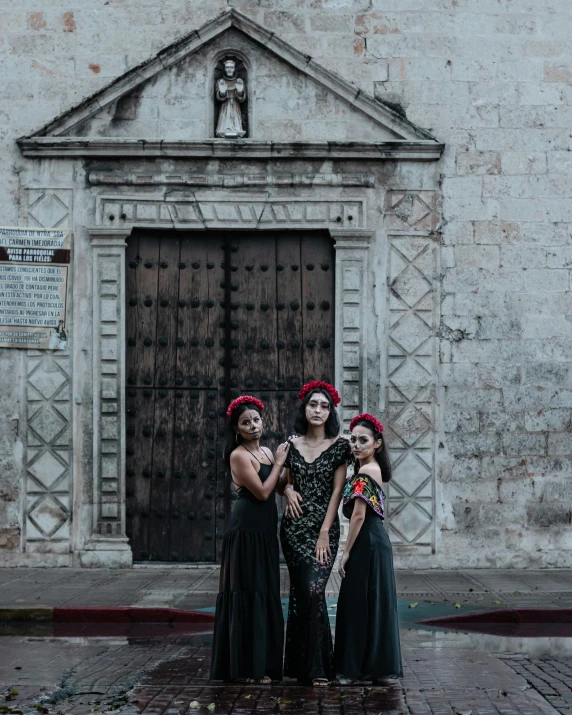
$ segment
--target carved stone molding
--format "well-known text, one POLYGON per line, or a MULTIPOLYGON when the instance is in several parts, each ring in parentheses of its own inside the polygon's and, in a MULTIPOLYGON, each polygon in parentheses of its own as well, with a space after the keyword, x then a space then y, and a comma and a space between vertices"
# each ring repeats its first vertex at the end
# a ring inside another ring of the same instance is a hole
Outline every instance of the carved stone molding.
POLYGON ((347 428, 352 417, 363 408, 367 401, 367 360, 363 330, 364 321, 367 257, 369 247, 375 232, 367 230, 330 230, 335 242, 336 260, 336 279, 335 296, 336 302, 335 333, 336 337, 335 360, 336 384, 342 385, 342 396, 341 411, 343 426, 347 428))
MULTIPOLYGON (((28 350, 25 357, 26 363, 25 402, 26 444, 24 490, 24 548, 26 552, 40 552, 44 554, 69 554, 72 517, 73 484, 72 479, 72 416, 71 401, 72 361, 69 347, 62 352, 28 350)), ((27 226, 46 228, 71 228, 73 224, 73 190, 68 188, 27 188, 21 218, 27 226)))
POLYGON ((124 353, 125 317, 124 310, 125 270, 124 261, 126 232, 91 229, 90 233, 93 265, 93 535, 81 557, 82 565, 97 565, 101 562, 97 551, 113 552, 106 554, 105 565, 130 565, 132 558, 125 531, 125 428, 124 353))
POLYGON ((393 477, 389 487, 389 534, 398 551, 421 550, 431 554, 434 549, 435 448, 435 429, 437 354, 438 344, 436 334, 438 322, 438 243, 434 238, 420 232, 414 234, 397 234, 389 236, 388 287, 388 323, 387 359, 388 375, 386 402, 387 438, 393 462, 393 477))
POLYGON ((210 229, 219 228, 225 229, 324 228, 333 229, 338 228, 363 227, 365 219, 365 199, 326 200, 293 198, 289 199, 269 198, 263 195, 259 197, 237 196, 212 197, 205 195, 184 196, 165 199, 154 196, 132 196, 115 195, 97 197, 97 225, 129 232, 132 227, 150 227, 210 229))
POLYGON ((268 186, 286 187, 291 186, 361 186, 371 188, 375 186, 375 176, 370 173, 298 173, 284 172, 268 174, 262 173, 220 174, 190 173, 141 173, 121 171, 91 171, 88 176, 89 182, 93 185, 124 185, 129 186, 160 185, 180 185, 225 188, 268 186))

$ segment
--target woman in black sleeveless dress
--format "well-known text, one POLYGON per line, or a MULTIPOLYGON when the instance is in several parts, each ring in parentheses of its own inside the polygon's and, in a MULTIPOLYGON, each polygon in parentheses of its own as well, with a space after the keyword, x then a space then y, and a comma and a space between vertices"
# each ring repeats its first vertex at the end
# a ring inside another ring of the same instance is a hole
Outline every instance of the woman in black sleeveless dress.
POLYGON ((211 668, 211 679, 268 683, 282 678, 282 660, 284 627, 280 595, 279 554, 277 534, 277 510, 274 491, 289 450, 288 443, 278 446, 274 460, 270 451, 259 444, 262 428, 261 412, 265 408, 260 401, 250 396, 242 396, 230 404, 228 411, 232 436, 226 456, 233 480, 237 486, 238 497, 223 543, 219 593, 217 597, 211 668))
POLYGON ((281 544, 290 574, 290 591, 284 671, 285 675, 315 686, 326 686, 333 675, 332 662, 333 646, 325 596, 325 590, 337 551, 340 534, 338 511, 346 474, 346 462, 350 455, 348 441, 338 436, 340 426, 335 408, 339 401, 339 395, 330 384, 314 382, 304 386, 299 396, 302 401, 295 429, 301 436, 294 439, 286 462, 288 482, 285 492, 288 502, 281 524, 281 544))
POLYGON ((385 497, 382 488, 382 481, 390 481, 391 468, 382 434, 384 426, 371 414, 361 414, 350 422, 351 435, 350 442, 354 458, 360 469, 346 484, 343 497, 343 515, 351 519, 347 540, 339 569, 342 578, 336 615, 334 664, 335 672, 345 680, 373 681, 383 685, 390 676, 402 677, 402 668, 395 582, 391 544, 383 525, 385 497))

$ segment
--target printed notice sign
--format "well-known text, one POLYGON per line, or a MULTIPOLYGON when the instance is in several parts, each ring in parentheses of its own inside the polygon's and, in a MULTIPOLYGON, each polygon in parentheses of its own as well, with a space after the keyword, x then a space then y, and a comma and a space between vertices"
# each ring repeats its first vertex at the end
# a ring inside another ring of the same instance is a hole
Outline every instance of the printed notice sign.
POLYGON ((0 347, 48 349, 64 349, 67 343, 66 326, 66 305, 69 271, 71 239, 69 231, 27 228, 0 228, 0 347))

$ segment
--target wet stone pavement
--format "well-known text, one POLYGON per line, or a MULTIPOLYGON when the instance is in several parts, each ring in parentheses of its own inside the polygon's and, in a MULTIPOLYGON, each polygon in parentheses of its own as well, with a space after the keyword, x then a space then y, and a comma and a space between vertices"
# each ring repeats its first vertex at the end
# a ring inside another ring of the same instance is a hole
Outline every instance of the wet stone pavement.
MULTIPOLYGON (((572 638, 554 636, 529 638, 441 630, 416 624, 419 619, 479 609, 527 606, 572 607, 572 570, 536 572, 530 571, 401 572, 397 573, 405 678, 386 688, 359 686, 313 689, 287 682, 267 686, 208 683, 211 635, 206 630, 190 633, 143 625, 126 631, 109 629, 104 636, 85 627, 58 632, 45 623, 0 624, 0 715, 193 715, 238 715, 271 713, 341 715, 399 715, 572 715, 572 638)), ((0 606, 26 608, 40 606, 152 606, 184 608, 211 607, 215 601, 218 576, 215 569, 175 569, 166 567, 119 572, 35 569, 0 569, 0 606)), ((332 620, 339 585, 333 578, 328 587, 332 620)), ((283 596, 287 596, 287 579, 284 575, 283 596)))
MULTIPOLYGON (((266 686, 209 684, 210 636, 181 634, 153 637, 58 638, 30 636, 0 636, 0 681, 3 692, 0 712, 14 715, 44 713, 83 715, 104 713, 130 715, 182 715, 195 712, 239 715, 281 713, 352 714, 405 713, 413 715, 529 715, 570 713, 571 659, 551 653, 551 644, 544 644, 539 651, 548 654, 542 658, 528 658, 517 650, 527 650, 523 640, 490 637, 412 630, 403 630, 404 680, 387 687, 332 687, 323 690, 303 687, 288 682, 266 686), (509 651, 502 653, 487 652, 492 647, 509 651)), ((553 650, 562 650, 557 642, 553 650)))

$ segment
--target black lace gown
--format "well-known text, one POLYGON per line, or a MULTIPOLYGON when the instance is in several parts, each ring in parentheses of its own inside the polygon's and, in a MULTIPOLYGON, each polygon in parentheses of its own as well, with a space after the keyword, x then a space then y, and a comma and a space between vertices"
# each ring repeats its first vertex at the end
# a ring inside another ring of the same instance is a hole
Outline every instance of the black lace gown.
MULTIPOLYGON (((270 677, 274 680, 282 679, 282 663, 284 627, 280 594, 279 553, 277 534, 278 520, 274 491, 266 501, 259 500, 246 488, 238 487, 239 497, 234 507, 230 523, 223 542, 219 593, 217 597, 212 651, 211 680, 227 680, 270 677)), ((272 469, 272 465, 260 464, 259 478, 264 483, 272 469)))
POLYGON ((325 591, 337 551, 340 537, 340 527, 337 515, 329 532, 329 541, 333 558, 324 566, 316 561, 315 548, 332 493, 334 474, 337 468, 348 460, 350 451, 347 440, 340 439, 328 448, 313 463, 308 463, 293 445, 290 450, 285 464, 293 478, 295 490, 301 494, 303 517, 296 519, 286 516, 282 519, 280 536, 283 551, 290 574, 290 591, 284 669, 284 676, 295 678, 302 683, 307 683, 316 678, 332 678, 333 674, 332 664, 333 646, 325 596, 325 591))

